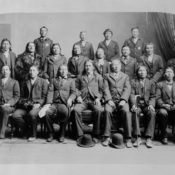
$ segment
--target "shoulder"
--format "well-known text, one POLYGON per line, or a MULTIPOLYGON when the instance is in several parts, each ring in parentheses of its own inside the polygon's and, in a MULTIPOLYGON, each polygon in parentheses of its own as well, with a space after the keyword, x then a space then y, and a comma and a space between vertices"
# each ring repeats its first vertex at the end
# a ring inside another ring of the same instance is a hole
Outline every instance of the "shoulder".
POLYGON ((115 44, 113 45, 118 45, 118 42, 117 41, 111 40, 111 43, 115 44))
POLYGON ((165 81, 160 81, 162 82, 157 83, 157 88, 162 88, 165 83, 165 81))
POLYGON ((36 38, 34 41, 34 43, 36 43, 40 41, 40 38, 36 38))

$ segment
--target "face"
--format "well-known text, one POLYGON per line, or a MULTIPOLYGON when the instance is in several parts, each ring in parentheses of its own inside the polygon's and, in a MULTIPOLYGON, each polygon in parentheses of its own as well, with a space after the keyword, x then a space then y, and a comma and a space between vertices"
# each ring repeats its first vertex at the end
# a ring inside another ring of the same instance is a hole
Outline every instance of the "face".
POLYGON ((104 52, 104 50, 100 48, 97 50, 97 58, 99 59, 103 59, 105 57, 104 52))
POLYGON ((93 64, 92 63, 88 61, 85 65, 85 69, 86 73, 92 73, 94 69, 93 64))
POLYGON ((81 32, 80 35, 80 39, 83 41, 87 40, 86 39, 86 32, 81 32))
POLYGON ((41 28, 40 31, 40 36, 42 37, 46 37, 47 33, 48 32, 46 28, 41 28))
POLYGON ((121 65, 120 61, 114 60, 113 62, 112 60, 111 67, 112 72, 119 73, 121 69, 121 65))
POLYGON ((122 50, 122 55, 126 57, 130 55, 130 48, 128 47, 123 47, 122 50))
POLYGON ((11 46, 9 42, 8 41, 4 41, 2 44, 2 48, 4 51, 8 51, 9 50, 11 46))
POLYGON ((33 66, 32 66, 29 71, 29 74, 31 78, 36 78, 38 76, 38 72, 39 73, 37 68, 33 66))
POLYGON ((33 43, 29 43, 28 47, 28 51, 31 53, 34 53, 35 51, 35 44, 33 43))
POLYGON ((165 74, 165 78, 168 80, 173 80, 174 76, 174 73, 172 69, 171 68, 167 68, 169 69, 166 69, 165 74))
POLYGON ((152 44, 148 44, 147 46, 146 44, 146 52, 148 55, 152 55, 154 51, 154 46, 152 44))
POLYGON ((9 67, 8 66, 4 66, 2 69, 2 74, 4 78, 8 78, 9 77, 11 72, 10 71, 9 67))
POLYGON ((109 30, 108 32, 106 32, 104 36, 106 40, 110 40, 112 38, 112 34, 109 30))
POLYGON ((73 50, 75 54, 76 55, 80 55, 81 53, 81 49, 79 45, 75 45, 73 49, 73 50))
POLYGON ((139 78, 146 78, 147 74, 146 68, 144 67, 140 67, 138 71, 138 74, 139 78))
POLYGON ((139 30, 137 29, 133 29, 131 32, 133 37, 136 38, 138 38, 139 34, 139 30))
POLYGON ((60 47, 58 45, 54 45, 52 49, 53 49, 53 53, 56 55, 60 54, 60 47))
POLYGON ((59 69, 59 75, 62 77, 67 77, 68 71, 67 66, 61 66, 59 69))

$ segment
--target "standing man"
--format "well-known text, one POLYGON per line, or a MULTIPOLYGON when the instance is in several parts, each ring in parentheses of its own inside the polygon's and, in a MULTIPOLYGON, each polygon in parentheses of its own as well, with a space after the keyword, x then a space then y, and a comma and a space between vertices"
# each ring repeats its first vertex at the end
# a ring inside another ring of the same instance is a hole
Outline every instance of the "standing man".
POLYGON ((77 42, 73 45, 77 44, 80 45, 81 49, 82 55, 89 58, 89 59, 94 60, 94 51, 92 43, 88 42, 87 39, 87 32, 85 31, 81 31, 79 37, 80 35, 80 41, 77 42))
POLYGON ((99 43, 98 48, 102 48, 104 51, 106 56, 106 60, 109 62, 111 62, 111 61, 113 57, 115 58, 119 58, 120 56, 120 52, 118 43, 116 41, 112 40, 113 33, 111 29, 106 29, 103 34, 104 34, 105 39, 99 43))
POLYGON ((120 59, 121 63, 121 71, 129 76, 130 80, 136 77, 137 62, 136 59, 130 56, 130 50, 129 46, 123 46, 122 49, 122 55, 120 59))
POLYGON ((0 81, 0 117, 0 139, 1 139, 5 138, 5 134, 6 128, 8 122, 9 114, 13 112, 16 109, 14 108, 20 97, 20 90, 18 82, 10 77, 11 72, 9 66, 7 66, 7 65, 2 67, 2 78, 0 81))
POLYGON ((12 117, 14 121, 14 124, 18 126, 19 128, 26 129, 30 132, 29 135, 28 141, 33 141, 36 139, 37 131, 37 123, 38 111, 39 113, 41 107, 45 104, 47 93, 48 87, 48 83, 43 79, 39 77, 38 78, 39 71, 37 66, 36 65, 32 65, 30 68, 29 73, 29 78, 27 81, 23 82, 21 90, 21 98, 17 110, 14 112, 12 117))
POLYGON ((137 27, 133 27, 131 30, 131 35, 132 35, 129 39, 125 40, 124 45, 129 47, 131 51, 130 55, 132 56, 130 57, 136 58, 137 62, 140 62, 140 57, 144 54, 145 44, 143 40, 139 37, 139 28, 137 27))
POLYGON ((104 128, 102 146, 106 146, 109 144, 111 132, 112 118, 113 116, 117 121, 121 121, 121 122, 124 128, 126 141, 126 147, 130 148, 131 146, 132 148, 131 137, 131 114, 129 110, 128 100, 130 95, 131 89, 131 88, 128 75, 124 74, 121 70, 121 63, 119 59, 117 59, 112 61, 111 66, 111 73, 107 74, 104 78, 105 80, 104 85, 105 83, 105 89, 109 91, 108 93, 105 93, 105 98, 106 102, 104 116, 104 128), (113 111, 116 110, 116 113, 114 117, 113 115, 113 111))
POLYGON ((84 69, 85 62, 88 60, 89 60, 89 58, 82 55, 81 48, 79 44, 75 44, 73 47, 72 56, 73 57, 69 58, 68 65, 68 69, 71 74, 72 79, 73 78, 76 78, 77 76, 82 74, 84 69))
POLYGON ((96 52, 96 58, 94 62, 94 65, 95 71, 103 77, 106 73, 110 73, 110 66, 109 62, 106 61, 105 58, 104 50, 102 48, 98 48, 96 52))
POLYGON ((161 131, 161 139, 163 144, 168 144, 167 133, 167 129, 168 121, 170 121, 174 126, 175 122, 174 116, 175 114, 175 83, 173 79, 174 77, 174 72, 173 67, 167 67, 164 74, 165 80, 159 83, 158 82, 156 94, 158 111, 157 114, 160 125, 161 131))
POLYGON ((75 100, 76 96, 75 82, 73 79, 69 78, 68 77, 68 70, 66 65, 61 65, 58 70, 58 76, 55 78, 53 80, 49 88, 47 99, 47 104, 51 104, 50 108, 46 113, 46 125, 49 132, 49 137, 46 141, 51 142, 53 139, 54 130, 53 127, 53 122, 59 122, 60 126, 60 132, 59 139, 57 139, 61 142, 64 142, 65 132, 66 127, 68 120, 70 116, 70 109, 74 100, 75 100))
POLYGON ((148 148, 152 148, 152 139, 154 135, 155 117, 155 97, 156 99, 155 90, 155 83, 146 78, 147 76, 147 72, 146 67, 141 65, 141 66, 138 67, 137 72, 137 79, 131 81, 131 94, 130 98, 131 104, 131 109, 133 116, 134 127, 133 130, 134 136, 136 139, 133 145, 136 147, 140 145, 142 143, 141 139, 141 135, 139 121, 140 114, 142 113, 144 114, 145 128, 146 145, 148 148))
POLYGON ((50 54, 53 42, 50 38, 47 37, 48 29, 48 28, 44 26, 40 28, 40 37, 34 40, 34 41, 36 48, 36 53, 40 55, 41 55, 42 59, 42 66, 44 66, 45 60, 46 57, 50 54))
POLYGON ((78 102, 75 106, 72 112, 72 117, 74 128, 77 134, 78 138, 84 135, 83 131, 82 118, 81 114, 83 110, 89 109, 93 111, 94 112, 93 117, 93 140, 98 143, 98 139, 100 134, 100 124, 101 114, 103 110, 103 109, 100 102, 102 97, 103 81, 102 77, 98 74, 95 74, 94 71, 93 62, 90 60, 85 62, 85 70, 83 75, 78 77, 76 81, 77 95, 77 102, 78 102))
POLYGON ((154 44, 152 43, 147 43, 145 47, 145 49, 146 47, 145 52, 146 50, 145 55, 141 56, 141 65, 142 63, 145 67, 146 65, 147 71, 147 78, 151 80, 156 83, 157 82, 161 79, 163 74, 164 68, 164 66, 163 61, 161 56, 154 54, 154 44))

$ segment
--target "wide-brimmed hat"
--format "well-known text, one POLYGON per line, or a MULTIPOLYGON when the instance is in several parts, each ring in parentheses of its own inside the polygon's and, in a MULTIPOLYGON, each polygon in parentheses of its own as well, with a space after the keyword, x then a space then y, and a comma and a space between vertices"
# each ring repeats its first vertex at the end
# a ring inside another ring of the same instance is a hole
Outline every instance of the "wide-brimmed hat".
POLYGON ((87 134, 85 134, 77 140, 77 144, 78 146, 86 148, 95 146, 95 144, 93 140, 92 139, 91 135, 87 134))
POLYGON ((113 133, 110 143, 110 145, 115 148, 121 149, 125 147, 123 139, 123 135, 119 133, 115 133, 114 135, 113 133))

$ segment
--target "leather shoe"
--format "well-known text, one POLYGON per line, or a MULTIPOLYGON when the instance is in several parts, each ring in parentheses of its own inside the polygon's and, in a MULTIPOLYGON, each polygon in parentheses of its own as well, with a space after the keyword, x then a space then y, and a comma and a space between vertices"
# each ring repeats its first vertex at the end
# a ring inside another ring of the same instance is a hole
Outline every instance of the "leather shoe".
POLYGON ((103 139, 105 140, 102 141, 102 145, 104 146, 108 146, 110 141, 110 139, 111 138, 107 137, 103 139))
POLYGON ((47 142, 52 142, 53 140, 53 136, 54 135, 50 134, 48 140, 47 138, 47 142))
POLYGON ((133 144, 134 147, 139 147, 142 143, 142 142, 141 138, 137 138, 133 144))
POLYGON ((166 137, 162 139, 162 143, 166 145, 168 144, 168 139, 166 137))
POLYGON ((147 148, 152 148, 153 146, 152 141, 149 137, 146 141, 146 144, 147 148))
POLYGON ((132 148, 133 146, 131 140, 132 139, 127 139, 126 142, 126 147, 128 148, 132 148))

